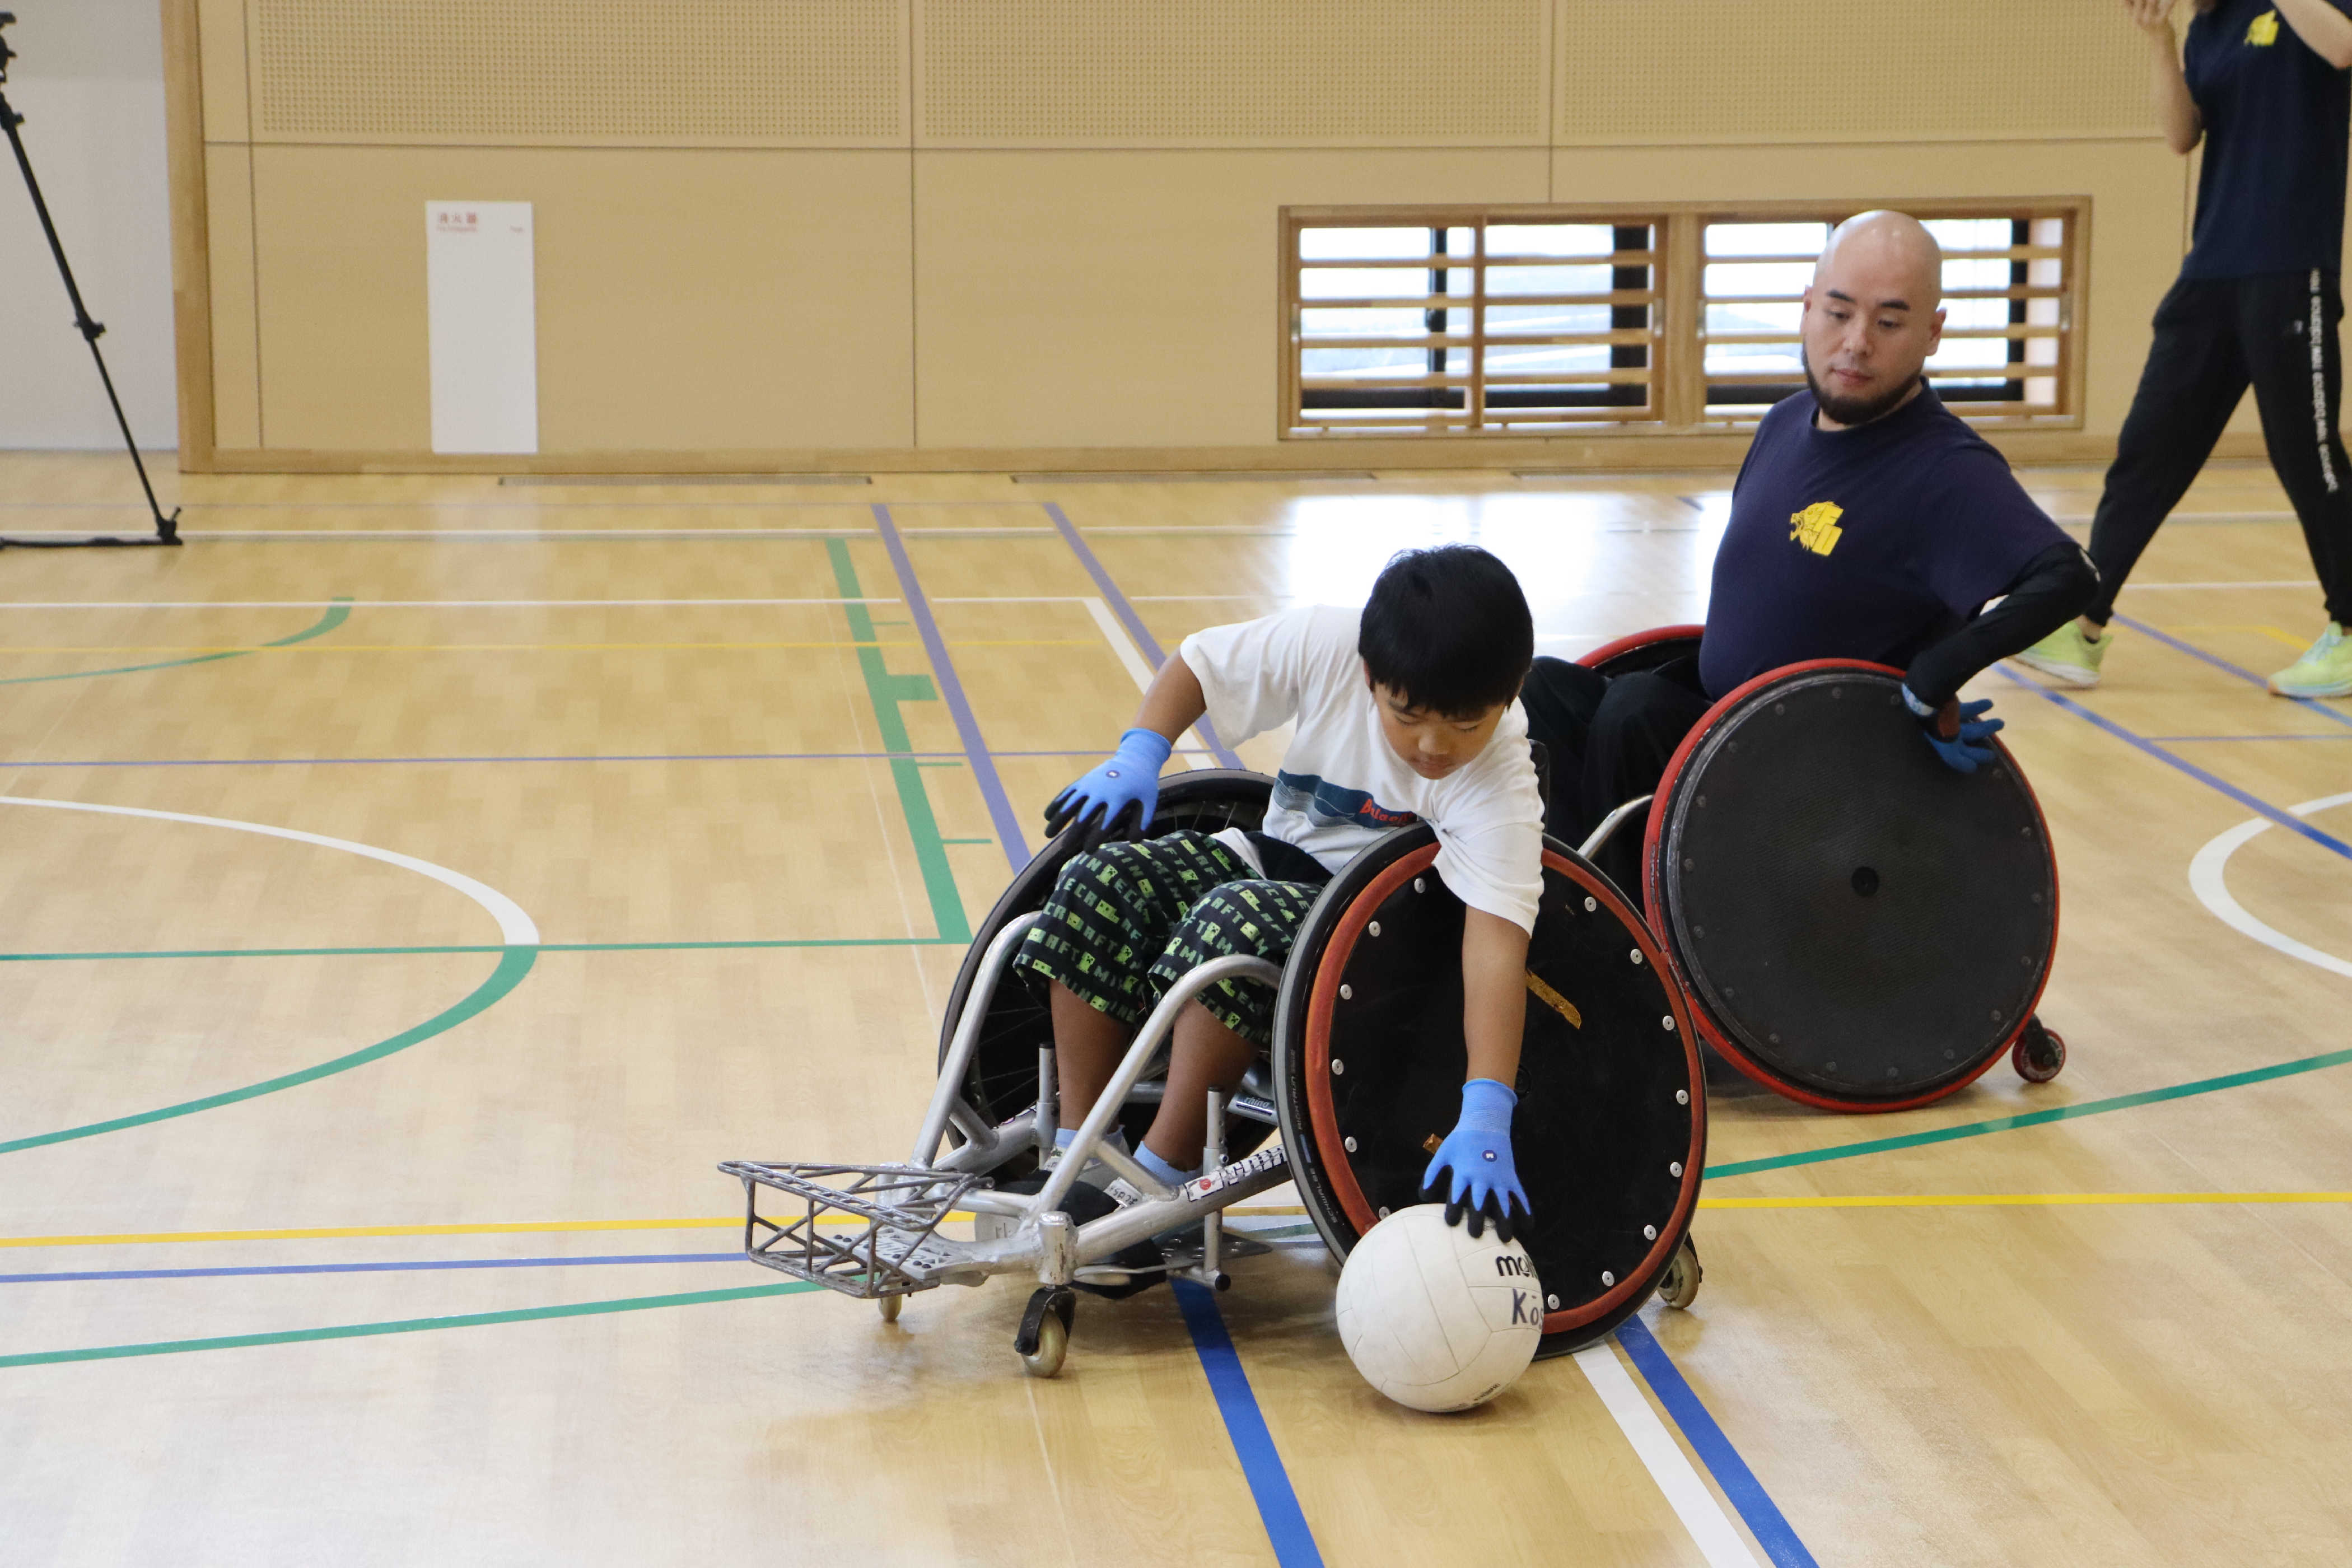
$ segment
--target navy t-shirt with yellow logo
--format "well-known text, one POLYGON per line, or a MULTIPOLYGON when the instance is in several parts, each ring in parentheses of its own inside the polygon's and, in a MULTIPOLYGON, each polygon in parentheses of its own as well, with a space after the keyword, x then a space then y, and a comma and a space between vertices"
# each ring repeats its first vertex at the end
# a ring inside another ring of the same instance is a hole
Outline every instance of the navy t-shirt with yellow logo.
MULTIPOLYGON (((2181 273, 2188 278, 2220 279, 2340 268, 2345 216, 2347 132, 2352 132, 2352 81, 2303 42, 2269 0, 2223 0, 2191 19, 2185 42, 2184 72, 2205 132, 2191 248, 2181 273)), ((2326 0, 2351 14, 2352 0, 2326 0)))
POLYGON ((1906 668, 1916 655, 1960 628, 1987 601, 2003 594, 2035 557, 2068 538, 2021 489, 2002 456, 1944 406, 1932 390, 1924 389, 1902 408, 1867 426, 1835 432, 1814 427, 1815 399, 1801 391, 1767 412, 1736 483, 1729 523, 1717 552, 1700 659, 1701 682, 1717 699, 1753 677, 1787 664, 1822 658, 1862 658, 1906 668))

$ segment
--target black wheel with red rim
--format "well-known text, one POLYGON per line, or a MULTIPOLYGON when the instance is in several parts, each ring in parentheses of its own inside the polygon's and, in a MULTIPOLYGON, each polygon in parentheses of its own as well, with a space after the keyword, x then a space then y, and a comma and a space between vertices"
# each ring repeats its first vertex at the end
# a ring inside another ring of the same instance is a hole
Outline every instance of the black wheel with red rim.
POLYGON ((2031 1019, 2011 1047, 2011 1065, 2020 1078, 2028 1082, 2042 1083, 2052 1081, 2063 1071, 2068 1055, 2063 1036, 2042 1024, 2037 1016, 2031 1019))
MULTIPOLYGON (((1514 1158, 1532 1210, 1520 1234, 1537 1268, 1544 1298, 1542 1354, 1559 1354, 1599 1340, 1646 1301, 1686 1234, 1703 1172, 1706 1121, 1692 1021, 1651 932, 1605 877, 1560 844, 1546 841, 1542 903, 1529 951, 1527 1017, 1513 1128, 1514 1158)), ((1462 905, 1438 877, 1434 834, 1422 826, 1395 831, 1366 849, 1325 890, 1301 929, 1277 1004, 1274 1053, 1276 1100, 1295 1183, 1322 1239, 1338 1258, 1391 1211, 1421 1202, 1420 1180, 1432 1152, 1457 1119, 1466 1061, 1462 1031, 1462 905)))
POLYGON ((1683 624, 1654 628, 1614 640, 1580 656, 1575 662, 1610 677, 1646 671, 1698 651, 1705 626, 1696 624, 1683 624))
MULTIPOLYGON (((966 1098, 985 1118, 1001 1123, 1035 1102, 1039 1050, 1052 1045, 1052 1026, 1045 983, 1018 969, 1008 972, 993 994, 965 1084, 966 1098)), ((1262 822, 1274 784, 1270 777, 1244 771, 1214 769, 1174 773, 1164 780, 1148 837, 1186 828, 1211 834, 1234 826, 1255 830, 1262 822)), ((1003 893, 979 927, 952 985, 940 1036, 939 1060, 944 1063, 989 943, 1013 920, 1041 909, 1063 867, 1078 851, 1066 835, 1047 841, 1003 893)), ((1236 1118, 1230 1126, 1228 1148, 1233 1158, 1247 1152, 1270 1134, 1262 1125, 1236 1118)), ((1149 1127, 1152 1108, 1137 1104, 1122 1115, 1132 1142, 1149 1127)), ((1023 1170, 1008 1163, 1003 1173, 1017 1176, 1023 1170)))
POLYGON ((2020 1039, 2047 980, 2057 940, 2058 887, 2048 827, 2014 758, 1994 740, 1994 763, 1965 775, 1941 763, 1901 698, 1901 671, 1856 660, 1821 660, 1774 670, 1731 691, 1696 725, 1668 764, 1653 807, 1644 857, 1647 904, 1706 1040, 1748 1076, 1800 1102, 1843 1111, 1890 1111, 1932 1102, 1970 1083, 2020 1039))

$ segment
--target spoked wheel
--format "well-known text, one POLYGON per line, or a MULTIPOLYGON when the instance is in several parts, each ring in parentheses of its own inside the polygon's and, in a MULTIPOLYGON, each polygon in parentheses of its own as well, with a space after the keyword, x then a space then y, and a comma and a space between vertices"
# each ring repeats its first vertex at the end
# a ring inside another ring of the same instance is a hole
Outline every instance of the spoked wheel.
MULTIPOLYGON (((965 1087, 966 1099, 989 1121, 1000 1123, 1034 1103, 1040 1051, 1053 1044, 1052 1024, 1045 984, 1031 973, 1008 971, 992 995, 965 1087)), ((1186 828, 1211 834, 1233 826, 1254 830, 1262 823, 1274 782, 1264 775, 1235 770, 1193 770, 1165 780, 1147 837, 1186 828)), ((1049 840, 1013 879, 981 924, 954 982, 942 1023, 939 1057, 944 1062, 990 942, 1011 921, 1041 909, 1063 867, 1077 851, 1067 835, 1049 840)), ((1237 1118, 1231 1126, 1229 1154, 1235 1159, 1252 1151, 1272 1130, 1237 1118)), ((1150 1127, 1153 1107, 1139 1103, 1126 1110, 1121 1119, 1132 1143, 1150 1127)), ((1000 1169, 999 1177, 1019 1176, 1033 1167, 1031 1157, 1020 1154, 1000 1169)))
POLYGON ((2011 1063, 2019 1077, 2028 1082, 2043 1083, 2054 1079, 2063 1070, 2067 1058, 2067 1049, 2063 1036, 2043 1025, 2036 1016, 2029 1020, 2011 1049, 2011 1063))
POLYGON ((1656 1294, 1666 1306, 1678 1310, 1687 1310, 1696 1299, 1704 1276, 1695 1242, 1686 1235, 1659 1281, 1656 1294))

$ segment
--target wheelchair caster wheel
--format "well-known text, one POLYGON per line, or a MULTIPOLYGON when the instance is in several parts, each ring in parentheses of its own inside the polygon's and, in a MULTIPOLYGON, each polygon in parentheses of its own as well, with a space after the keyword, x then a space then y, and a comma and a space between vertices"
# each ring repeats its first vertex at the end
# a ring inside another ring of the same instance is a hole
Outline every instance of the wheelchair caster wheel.
POLYGON ((1679 1310, 1688 1309, 1696 1298, 1704 1275, 1695 1244, 1686 1235, 1659 1280, 1655 1292, 1666 1306, 1679 1310))
POLYGON ((1029 1299, 1014 1344, 1026 1373, 1036 1378, 1052 1378, 1060 1371, 1066 1357, 1070 1329, 1074 1320, 1076 1295, 1068 1287, 1041 1287, 1029 1299))
POLYGON ((2042 1025, 2037 1016, 2029 1020, 2011 1050, 2013 1068, 2021 1079, 2032 1083, 2048 1082, 2059 1076, 2066 1061, 2066 1047, 2063 1036, 2042 1025))
POLYGON ((879 1298, 877 1302, 881 1320, 886 1324, 896 1324, 899 1319, 904 1298, 898 1295, 889 1295, 879 1298))

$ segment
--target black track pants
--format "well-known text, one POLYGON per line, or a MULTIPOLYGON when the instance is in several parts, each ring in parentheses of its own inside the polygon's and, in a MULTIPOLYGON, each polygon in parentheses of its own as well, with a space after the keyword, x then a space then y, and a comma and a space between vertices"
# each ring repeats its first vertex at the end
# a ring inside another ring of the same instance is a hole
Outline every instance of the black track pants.
MULTIPOLYGON (((1696 658, 1679 658, 1655 670, 1610 677, 1558 658, 1539 658, 1535 662, 1520 693, 1532 739, 1549 748, 1553 784, 1546 819, 1547 831, 1573 847, 1621 803, 1654 791, 1676 747, 1711 705, 1697 679, 1696 658)), ((1644 819, 1626 822, 1596 858, 1601 868, 1638 904, 1642 898, 1640 868, 1644 819)))
POLYGON ((2343 374, 2338 329, 2343 311, 2338 274, 2315 271, 2225 279, 2179 279, 2154 318, 2155 338, 2095 516, 2089 548, 2102 584, 2086 615, 2103 625, 2139 555, 2204 465, 2249 384, 2253 387, 2271 461, 2298 515, 2332 620, 2352 624, 2352 466, 2336 429, 2343 374))

